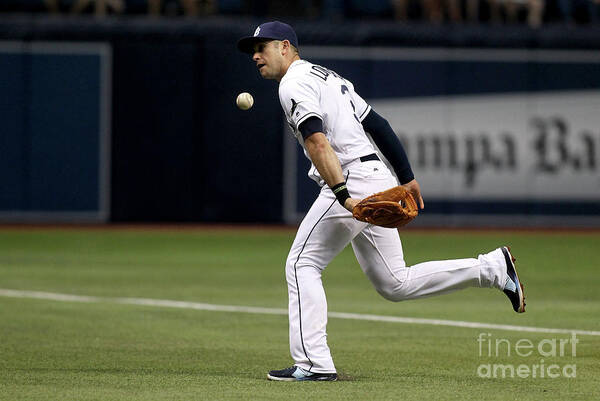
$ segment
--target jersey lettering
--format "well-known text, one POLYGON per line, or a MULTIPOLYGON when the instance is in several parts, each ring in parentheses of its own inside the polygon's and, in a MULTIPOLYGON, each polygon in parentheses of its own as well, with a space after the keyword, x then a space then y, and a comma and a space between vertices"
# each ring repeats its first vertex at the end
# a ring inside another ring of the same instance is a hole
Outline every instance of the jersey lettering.
POLYGON ((319 65, 312 65, 310 73, 324 80, 325 81, 327 81, 327 78, 331 75, 344 81, 345 81, 345 79, 335 72, 319 65))
POLYGON ((310 73, 325 81, 326 81, 331 72, 325 68, 317 65, 313 65, 311 69, 310 73))
MULTIPOLYGON (((356 108, 353 101, 351 99, 350 102, 353 111, 353 115, 356 120, 359 124, 361 123, 360 120, 356 114, 356 108)), ((345 85, 341 85, 341 93, 344 94, 348 93, 349 91, 348 87, 345 85)))

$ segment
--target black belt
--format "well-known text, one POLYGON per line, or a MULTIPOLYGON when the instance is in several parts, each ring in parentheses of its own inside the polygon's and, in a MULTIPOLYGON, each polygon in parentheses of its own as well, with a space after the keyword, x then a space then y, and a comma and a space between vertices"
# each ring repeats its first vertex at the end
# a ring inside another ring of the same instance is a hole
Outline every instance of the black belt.
POLYGON ((368 155, 360 157, 360 161, 363 162, 369 161, 380 160, 377 154, 373 153, 368 155))

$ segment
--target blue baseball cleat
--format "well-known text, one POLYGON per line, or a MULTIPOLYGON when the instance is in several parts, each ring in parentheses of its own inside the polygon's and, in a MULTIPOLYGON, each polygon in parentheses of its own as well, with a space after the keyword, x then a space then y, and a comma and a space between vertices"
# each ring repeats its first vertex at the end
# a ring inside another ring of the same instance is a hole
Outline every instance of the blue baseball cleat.
POLYGON ((525 299, 523 286, 519 279, 514 263, 516 260, 512 255, 509 247, 505 246, 501 248, 501 249, 504 256, 507 268, 507 273, 508 277, 512 282, 507 281, 507 284, 503 291, 507 296, 511 302, 514 310, 518 313, 522 313, 525 312, 525 299))
POLYGON ((269 380, 280 381, 337 381, 337 373, 317 373, 309 372, 301 368, 296 366, 291 367, 286 369, 280 370, 273 370, 268 373, 267 377, 269 380))

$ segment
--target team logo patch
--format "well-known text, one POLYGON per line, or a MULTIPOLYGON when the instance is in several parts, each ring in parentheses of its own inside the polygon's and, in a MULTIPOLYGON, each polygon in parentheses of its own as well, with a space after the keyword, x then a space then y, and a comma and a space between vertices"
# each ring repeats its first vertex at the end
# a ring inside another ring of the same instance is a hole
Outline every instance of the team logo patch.
POLYGON ((257 27, 253 35, 255 37, 259 35, 260 31, 260 27, 261 26, 257 27))

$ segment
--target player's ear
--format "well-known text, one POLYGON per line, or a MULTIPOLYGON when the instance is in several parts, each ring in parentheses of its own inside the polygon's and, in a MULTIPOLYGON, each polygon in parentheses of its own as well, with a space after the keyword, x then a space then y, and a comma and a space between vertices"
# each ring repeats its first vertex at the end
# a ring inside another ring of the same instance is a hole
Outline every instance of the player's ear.
POLYGON ((281 50, 283 56, 289 52, 290 52, 291 46, 290 41, 286 39, 281 42, 282 43, 281 50))

